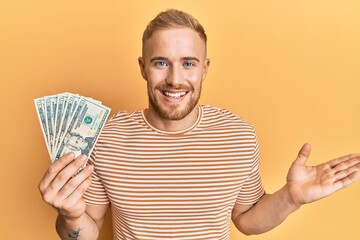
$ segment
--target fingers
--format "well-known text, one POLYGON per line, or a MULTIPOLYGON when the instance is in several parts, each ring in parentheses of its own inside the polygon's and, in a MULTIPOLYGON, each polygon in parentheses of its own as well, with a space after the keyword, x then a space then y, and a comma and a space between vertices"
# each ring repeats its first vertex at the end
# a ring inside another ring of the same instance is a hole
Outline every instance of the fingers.
POLYGON ((328 170, 332 172, 334 179, 334 183, 336 183, 336 186, 339 187, 343 185, 343 187, 345 187, 349 184, 358 179, 354 179, 354 175, 355 177, 359 174, 360 170, 360 154, 351 154, 333 160, 328 163, 330 167, 328 170), (350 183, 349 180, 353 180, 350 183))
MULTIPOLYGON (((63 199, 67 198, 73 193, 75 194, 74 190, 77 193, 79 193, 78 189, 79 187, 81 191, 82 189, 82 184, 87 181, 87 180, 91 174, 94 168, 92 165, 89 165, 83 169, 80 173, 73 177, 64 185, 60 191, 59 190, 58 197, 59 197, 63 199)), ((84 192, 80 191, 81 195, 80 196, 85 192, 87 188, 82 191, 84 192)))
POLYGON ((74 177, 74 174, 78 172, 81 167, 86 163, 87 159, 87 155, 81 155, 74 160, 74 153, 70 153, 65 155, 59 159, 53 164, 49 168, 39 185, 39 189, 44 200, 46 202, 53 206, 58 204, 63 200, 67 193, 69 194, 91 174, 92 167, 87 167, 85 173, 80 173, 74 177), (60 190, 65 187, 63 194, 60 198, 58 195, 60 190), (65 185, 70 182, 70 187, 65 185))
POLYGON ((65 208, 70 208, 82 198, 86 190, 90 187, 91 183, 91 177, 88 177, 75 188, 72 193, 68 196, 64 202, 62 207, 65 208))
POLYGON ((339 173, 339 177, 336 177, 340 179, 334 183, 334 190, 336 191, 338 190, 346 187, 357 180, 360 179, 360 166, 357 166, 357 170, 356 168, 355 170, 356 166, 354 166, 347 172, 349 173, 339 173), (341 175, 346 177, 340 178, 341 175))
POLYGON ((81 205, 81 201, 86 190, 90 187, 91 183, 91 177, 89 176, 86 178, 81 180, 84 180, 81 182, 73 188, 71 192, 67 192, 69 193, 67 197, 60 196, 60 191, 56 198, 53 204, 53 206, 59 210, 59 211, 63 211, 62 214, 68 213, 65 215, 73 214, 76 212, 69 212, 69 208, 74 210, 80 206, 75 207, 76 205, 80 203, 81 205))
POLYGON ((86 210, 86 204, 83 198, 83 195, 85 192, 89 187, 91 183, 91 177, 87 177, 81 184, 77 186, 73 193, 68 196, 69 197, 65 199, 59 198, 57 198, 57 202, 53 205, 58 211, 58 213, 69 218, 77 218, 81 216, 86 210))
POLYGON ((305 165, 305 163, 309 156, 311 151, 311 145, 307 143, 305 143, 300 150, 296 159, 295 162, 301 164, 301 165, 305 165))
POLYGON ((345 162, 352 159, 357 159, 355 158, 359 159, 360 155, 360 154, 348 154, 350 155, 343 156, 339 158, 332 160, 328 162, 331 168, 333 168, 340 164, 340 163, 345 162))
POLYGON ((339 164, 332 169, 335 173, 335 182, 338 181, 342 180, 352 175, 353 173, 360 172, 360 156, 359 158, 351 159, 348 160, 339 164))
POLYGON ((87 156, 85 155, 80 155, 77 159, 66 166, 60 171, 49 185, 47 189, 49 190, 57 193, 79 170, 86 162, 87 160, 87 156))
POLYGON ((347 158, 339 159, 341 160, 337 161, 337 164, 334 164, 334 162, 330 163, 329 163, 331 167, 335 172, 335 173, 352 168, 354 166, 360 163, 360 156, 358 157, 350 157, 353 155, 348 155, 347 158))
POLYGON ((61 170, 66 166, 72 161, 74 160, 75 154, 71 152, 66 154, 60 158, 54 163, 50 166, 45 174, 39 184, 39 189, 42 194, 47 189, 50 184, 61 170))

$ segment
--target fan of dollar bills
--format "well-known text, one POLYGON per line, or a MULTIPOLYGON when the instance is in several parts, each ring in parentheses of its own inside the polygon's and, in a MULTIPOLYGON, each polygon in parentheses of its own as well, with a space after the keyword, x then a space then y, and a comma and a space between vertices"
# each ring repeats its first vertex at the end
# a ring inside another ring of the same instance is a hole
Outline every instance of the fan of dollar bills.
POLYGON ((89 156, 108 117, 111 109, 102 105, 100 101, 95 100, 91 98, 81 96, 77 94, 67 93, 58 94, 39 98, 34 100, 37 113, 51 160, 53 162, 68 152, 74 152, 76 157, 82 154, 89 156))

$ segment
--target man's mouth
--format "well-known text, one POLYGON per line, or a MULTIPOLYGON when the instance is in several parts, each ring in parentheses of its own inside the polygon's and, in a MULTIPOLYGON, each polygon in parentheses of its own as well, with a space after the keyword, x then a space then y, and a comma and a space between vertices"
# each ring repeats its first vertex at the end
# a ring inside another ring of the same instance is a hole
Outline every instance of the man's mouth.
POLYGON ((177 99, 182 97, 186 95, 189 91, 177 92, 176 93, 165 91, 161 91, 163 95, 165 95, 167 97, 177 99))

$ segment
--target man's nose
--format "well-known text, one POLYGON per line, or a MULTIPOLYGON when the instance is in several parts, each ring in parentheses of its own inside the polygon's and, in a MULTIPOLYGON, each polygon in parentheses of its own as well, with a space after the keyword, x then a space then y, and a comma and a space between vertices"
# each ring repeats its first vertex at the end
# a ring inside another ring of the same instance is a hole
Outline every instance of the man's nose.
POLYGON ((182 68, 179 66, 173 65, 170 69, 167 76, 165 80, 166 83, 171 86, 176 87, 183 84, 183 79, 182 68))

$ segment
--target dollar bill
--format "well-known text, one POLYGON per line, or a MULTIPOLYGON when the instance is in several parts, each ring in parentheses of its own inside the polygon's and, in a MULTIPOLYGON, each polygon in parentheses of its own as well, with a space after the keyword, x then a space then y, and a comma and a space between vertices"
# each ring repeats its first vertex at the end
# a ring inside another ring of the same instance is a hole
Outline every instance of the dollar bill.
POLYGON ((47 124, 46 119, 46 115, 44 111, 42 102, 45 101, 41 98, 38 98, 34 100, 37 114, 40 124, 45 141, 47 149, 50 155, 51 155, 51 151, 49 146, 48 144, 49 140, 47 124))
POLYGON ((67 130, 64 136, 60 146, 58 150, 54 160, 56 160, 65 154, 69 152, 74 152, 76 156, 83 154, 89 156, 94 146, 110 112, 110 109, 102 105, 100 105, 95 102, 85 99, 85 103, 78 115, 74 116, 75 121, 72 121, 67 130))
POLYGON ((53 146, 56 142, 59 136, 59 132, 61 124, 62 118, 64 117, 63 113, 68 95, 68 93, 64 93, 62 94, 58 94, 56 114, 55 125, 55 136, 51 145, 51 148, 52 154, 55 154, 55 150, 53 146))
POLYGON ((76 102, 74 105, 75 105, 70 117, 69 118, 65 124, 62 133, 60 133, 57 146, 56 149, 56 151, 54 151, 52 156, 51 159, 54 160, 56 159, 56 155, 58 151, 58 150, 61 146, 61 144, 64 140, 66 134, 65 134, 68 130, 69 128, 73 127, 79 116, 82 109, 86 103, 85 99, 82 97, 80 97, 76 102))
POLYGON ((76 157, 83 153, 89 157, 110 113, 110 108, 102 105, 101 101, 67 92, 34 99, 36 110, 47 148, 51 161, 53 162, 68 152, 74 152, 76 157))
POLYGON ((50 151, 53 151, 54 147, 53 145, 55 137, 55 131, 53 123, 52 116, 53 115, 51 109, 52 101, 52 97, 49 97, 44 99, 45 106, 45 110, 47 122, 48 135, 49 137, 48 142, 50 149, 50 151))
POLYGON ((75 103, 75 95, 71 94, 68 94, 66 103, 64 104, 63 115, 61 118, 60 125, 58 129, 58 131, 59 131, 57 135, 58 135, 54 144, 53 154, 55 154, 58 148, 59 143, 66 129, 67 123, 69 121, 69 117, 72 111, 73 106, 75 103))

